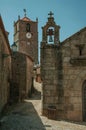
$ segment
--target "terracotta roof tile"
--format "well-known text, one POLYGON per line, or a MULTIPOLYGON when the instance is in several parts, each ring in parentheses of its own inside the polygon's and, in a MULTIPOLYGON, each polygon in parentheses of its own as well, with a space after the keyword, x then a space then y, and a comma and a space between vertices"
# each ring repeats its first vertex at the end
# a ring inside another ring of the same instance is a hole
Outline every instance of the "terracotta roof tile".
POLYGON ((29 18, 25 17, 20 20, 27 21, 31 21, 29 18))

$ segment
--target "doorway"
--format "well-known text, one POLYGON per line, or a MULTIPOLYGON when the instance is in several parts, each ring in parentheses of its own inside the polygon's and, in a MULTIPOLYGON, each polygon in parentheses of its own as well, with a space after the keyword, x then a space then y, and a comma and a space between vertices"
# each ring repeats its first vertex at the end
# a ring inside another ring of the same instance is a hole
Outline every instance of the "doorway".
POLYGON ((82 106, 83 114, 83 121, 86 121, 86 80, 85 80, 82 87, 83 89, 82 94, 82 98, 83 108, 82 106))
POLYGON ((13 83, 13 81, 10 85, 10 103, 14 103, 19 101, 19 87, 18 83, 13 83))

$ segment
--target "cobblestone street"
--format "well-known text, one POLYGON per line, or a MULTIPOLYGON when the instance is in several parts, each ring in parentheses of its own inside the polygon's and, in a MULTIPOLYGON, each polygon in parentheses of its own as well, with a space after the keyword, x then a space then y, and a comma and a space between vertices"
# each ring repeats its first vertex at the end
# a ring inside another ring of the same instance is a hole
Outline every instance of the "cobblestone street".
POLYGON ((76 123, 64 121, 60 120, 62 121, 59 121, 51 120, 47 118, 42 116, 41 113, 41 99, 40 101, 41 97, 40 95, 41 89, 41 85, 40 85, 37 83, 35 83, 35 86, 38 91, 39 92, 37 92, 33 95, 31 99, 27 100, 26 100, 23 102, 10 107, 9 110, 11 111, 9 112, 1 119, 1 123, 0 130, 86 130, 86 123, 84 122, 80 123, 76 123))

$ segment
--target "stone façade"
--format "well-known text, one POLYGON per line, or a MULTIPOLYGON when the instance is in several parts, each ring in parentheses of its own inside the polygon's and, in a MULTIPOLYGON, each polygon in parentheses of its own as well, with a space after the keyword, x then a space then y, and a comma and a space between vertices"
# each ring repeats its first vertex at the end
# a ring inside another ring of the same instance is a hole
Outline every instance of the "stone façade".
POLYGON ((66 40, 62 42, 62 51, 63 69, 63 73, 64 79, 63 77, 64 93, 64 108, 65 118, 73 120, 84 120, 86 119, 85 112, 86 111, 85 108, 86 104, 85 101, 86 91, 85 93, 86 83, 85 85, 86 77, 86 28, 84 28, 66 40), (69 105, 69 109, 68 107, 69 105))

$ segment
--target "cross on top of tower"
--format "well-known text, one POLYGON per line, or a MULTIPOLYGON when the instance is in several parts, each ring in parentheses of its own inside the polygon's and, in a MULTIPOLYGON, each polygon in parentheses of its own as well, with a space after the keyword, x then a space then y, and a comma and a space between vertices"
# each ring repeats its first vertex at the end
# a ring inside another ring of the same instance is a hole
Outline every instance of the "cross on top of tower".
POLYGON ((26 9, 23 9, 24 13, 25 18, 26 16, 26 9))
POLYGON ((54 13, 52 13, 52 11, 49 12, 51 13, 48 14, 51 18, 53 14, 54 15, 54 13))

